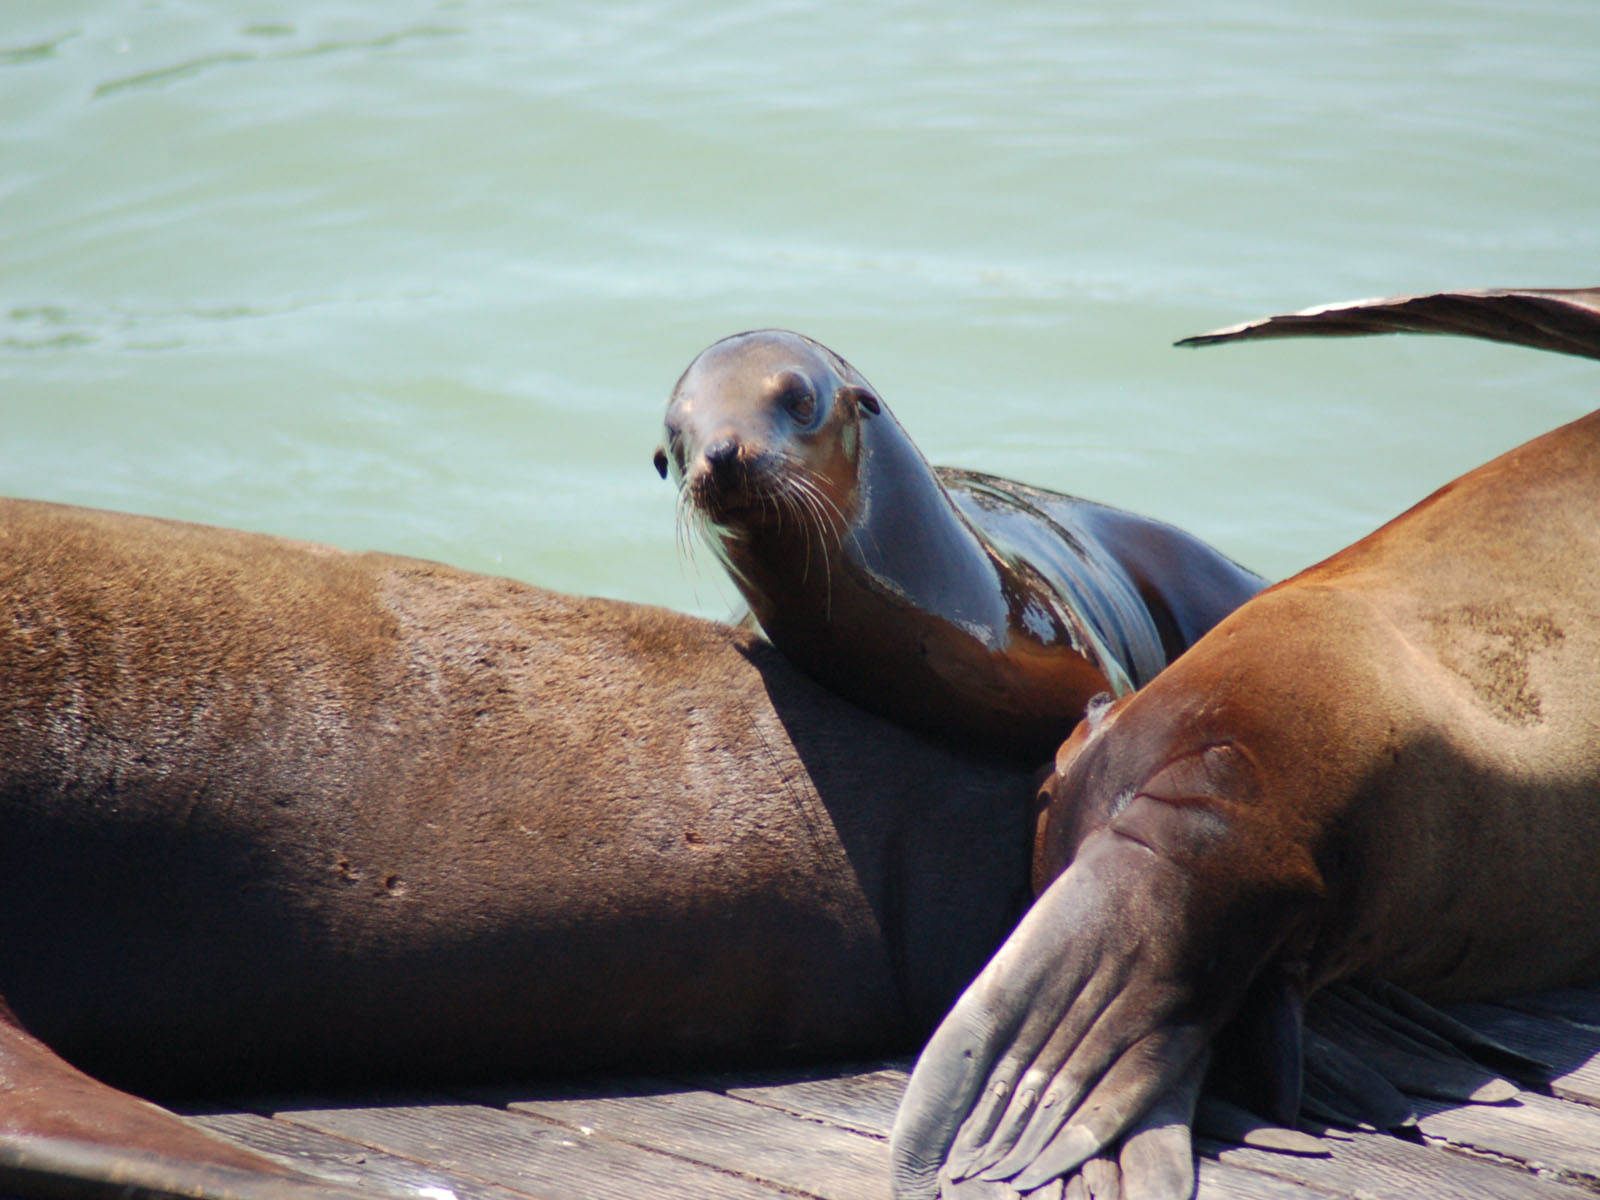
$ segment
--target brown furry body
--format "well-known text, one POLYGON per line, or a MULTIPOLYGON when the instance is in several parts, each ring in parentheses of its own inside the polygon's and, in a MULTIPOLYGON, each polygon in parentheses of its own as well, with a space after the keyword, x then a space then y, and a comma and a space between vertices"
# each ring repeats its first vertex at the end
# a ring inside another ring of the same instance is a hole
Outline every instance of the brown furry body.
MULTIPOLYGON (((1026 892, 1028 768, 955 756, 829 695, 756 638, 720 625, 641 606, 566 597, 433 564, 173 522, 21 501, 0 502, 0 898, 0 988, 25 1026, 74 1063, 125 1086, 258 1085, 763 1062, 912 1046, 1006 934, 1026 892)), ((47 1131, 48 1086, 29 1109, 17 1093, 0 1094, 0 1124, 47 1131)), ((26 1071, 38 1045, 0 1024, 0 1067, 26 1071)))

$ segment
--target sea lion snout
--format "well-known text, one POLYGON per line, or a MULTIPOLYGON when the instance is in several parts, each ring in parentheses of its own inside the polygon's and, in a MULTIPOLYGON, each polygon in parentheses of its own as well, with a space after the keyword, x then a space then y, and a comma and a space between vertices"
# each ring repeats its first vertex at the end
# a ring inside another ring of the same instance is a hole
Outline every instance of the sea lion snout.
POLYGON ((693 505, 715 520, 733 512, 757 506, 777 490, 775 459, 779 457, 766 447, 732 431, 724 431, 714 435, 693 457, 684 473, 684 484, 693 505))
POLYGON ((743 453, 741 441, 735 436, 722 436, 703 450, 701 457, 705 469, 720 486, 727 486, 733 481, 738 471, 743 453))

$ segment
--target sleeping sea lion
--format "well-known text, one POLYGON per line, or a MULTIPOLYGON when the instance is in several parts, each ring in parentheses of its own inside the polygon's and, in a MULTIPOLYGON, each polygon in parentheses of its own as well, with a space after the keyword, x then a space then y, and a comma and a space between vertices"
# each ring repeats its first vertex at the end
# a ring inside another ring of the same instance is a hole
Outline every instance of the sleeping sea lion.
MULTIPOLYGON (((430 563, 168 521, 24 501, 0 501, 0 855, 0 988, 16 1017, 0 1012, 0 1192, 33 1191, 43 1175, 114 1184, 134 1165, 180 1191, 271 1167, 65 1065, 124 1088, 249 1090, 367 1081, 438 1081, 623 1067, 630 1071, 877 1054, 916 1045, 1008 931, 1025 900, 1033 769, 954 753, 833 697, 756 636, 655 608, 563 596, 430 563)), ((280 1177, 248 1192, 291 1200, 280 1177)))
MULTIPOLYGON (((1042 794, 1034 873, 1040 899, 932 1039, 914 1073, 894 1133, 898 1195, 931 1198, 944 1180, 1005 1180, 1022 1191, 1112 1156, 1129 1199, 1188 1195, 1195 1186, 1188 1127, 1215 1038, 1235 1014, 1247 1009, 1266 1105, 1292 1121, 1299 1094, 1301 1002, 1333 980, 1389 979, 1434 1000, 1498 996, 1592 978, 1600 971, 1600 669, 1600 411, 1528 443, 1449 484, 1373 534, 1245 604, 1140 692, 1094 710, 1065 744, 1042 794)), ((1483 292, 1360 302, 1251 326, 1316 331, 1325 312, 1334 331, 1408 329, 1422 312, 1431 328, 1600 355, 1600 290, 1483 292)))
POLYGON ((813 676, 867 708, 968 745, 1045 759, 1082 715, 1088 698, 1106 690, 1122 695, 1146 681, 1266 582, 1180 529, 1116 509, 977 472, 930 467, 874 389, 850 364, 811 338, 763 329, 722 339, 697 357, 677 383, 665 417, 666 441, 655 457, 659 472, 677 478, 681 503, 708 527, 710 539, 768 638, 813 676))

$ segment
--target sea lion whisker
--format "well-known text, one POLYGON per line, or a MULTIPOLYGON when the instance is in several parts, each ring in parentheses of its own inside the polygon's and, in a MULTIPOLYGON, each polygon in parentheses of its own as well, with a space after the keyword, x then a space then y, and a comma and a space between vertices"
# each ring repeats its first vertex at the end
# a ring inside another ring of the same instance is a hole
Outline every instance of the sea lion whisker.
POLYGON ((724 539, 717 525, 692 499, 686 496, 681 507, 680 538, 680 552, 686 564, 693 561, 694 547, 698 541, 727 569, 728 557, 724 544, 724 539))
MULTIPOLYGON (((857 522, 854 526, 837 502, 819 485, 818 490, 824 500, 835 515, 837 520, 833 535, 836 543, 835 553, 843 549, 847 537, 854 541, 857 551, 868 557, 879 559, 883 558, 883 548, 873 527, 869 524, 857 522), (870 542, 870 552, 863 542, 863 537, 870 542)), ((822 478, 819 473, 808 471, 808 475, 818 479, 822 478)))
POLYGON ((688 537, 689 509, 686 500, 686 494, 680 489, 677 495, 674 506, 674 538, 676 551, 681 562, 687 559, 689 554, 688 537))
POLYGON ((814 505, 810 497, 803 487, 798 486, 785 492, 785 502, 790 507, 802 536, 803 556, 801 582, 809 582, 811 562, 811 531, 815 520, 814 505))
POLYGON ((806 489, 817 501, 820 508, 828 514, 827 529, 836 543, 842 543, 844 533, 848 525, 848 520, 838 504, 819 483, 820 476, 815 472, 802 466, 797 474, 795 482, 806 489))
POLYGON ((794 485, 784 491, 784 503, 790 510, 795 520, 795 524, 801 535, 803 554, 801 573, 801 583, 809 582, 811 563, 811 529, 816 517, 811 502, 803 487, 799 486, 798 481, 794 481, 794 485))
POLYGON ((828 567, 827 547, 821 529, 826 519, 826 515, 820 504, 820 498, 814 485, 797 473, 788 496, 795 507, 804 538, 805 558, 802 576, 803 581, 809 578, 812 530, 817 526, 818 536, 818 550, 826 571, 828 567))
MULTIPOLYGON (((796 473, 793 481, 797 491, 814 515, 814 520, 806 524, 806 540, 807 566, 809 562, 811 533, 814 526, 818 543, 818 553, 823 565, 824 579, 824 618, 831 621, 831 607, 833 596, 832 564, 833 552, 839 540, 836 528, 832 524, 833 517, 828 510, 839 511, 807 473, 796 473), (828 544, 829 533, 833 535, 834 548, 828 544)), ((842 521, 842 513, 837 515, 842 521)))
POLYGON ((827 493, 820 483, 827 478, 823 473, 811 467, 803 458, 791 451, 786 450, 782 456, 785 465, 791 473, 789 477, 792 483, 806 487, 823 500, 842 524, 846 520, 843 512, 827 493))
POLYGON ((687 516, 683 494, 680 490, 675 501, 674 508, 674 543, 676 555, 681 565, 687 563, 689 551, 687 543, 687 516))
POLYGON ((706 530, 703 515, 690 497, 686 489, 681 489, 675 511, 675 537, 680 560, 686 564, 692 562, 694 543, 697 536, 709 545, 710 537, 706 530))
MULTIPOLYGON (((820 553, 827 572, 828 593, 831 600, 831 564, 833 556, 842 544, 847 521, 842 510, 820 485, 817 475, 802 464, 797 464, 792 480, 794 487, 806 497, 814 518, 820 553)), ((807 545, 809 557, 809 527, 807 545)))

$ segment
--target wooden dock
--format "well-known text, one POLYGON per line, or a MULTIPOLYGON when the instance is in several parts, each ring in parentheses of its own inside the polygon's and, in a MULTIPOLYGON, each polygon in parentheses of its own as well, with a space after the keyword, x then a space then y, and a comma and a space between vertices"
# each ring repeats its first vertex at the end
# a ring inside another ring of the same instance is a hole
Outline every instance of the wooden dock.
MULTIPOLYGON (((259 1098, 184 1109, 195 1123, 339 1181, 445 1200, 779 1200, 889 1200, 889 1131, 910 1063, 903 1060, 778 1073, 549 1083, 364 1096, 259 1098)), ((1549 1093, 1524 1092, 1507 1104, 1466 1106, 1417 1099, 1413 1136, 1336 1132, 1325 1137, 1326 1156, 1298 1156, 1201 1142, 1199 1195, 1210 1200, 1453 1200, 1592 1200, 1600 1190, 1600 986, 1551 993, 1511 1004, 1460 1006, 1455 1015, 1555 1068, 1549 1093)))

